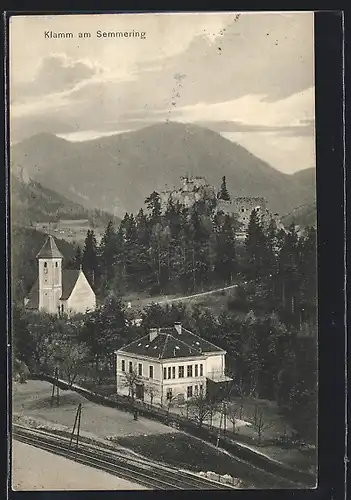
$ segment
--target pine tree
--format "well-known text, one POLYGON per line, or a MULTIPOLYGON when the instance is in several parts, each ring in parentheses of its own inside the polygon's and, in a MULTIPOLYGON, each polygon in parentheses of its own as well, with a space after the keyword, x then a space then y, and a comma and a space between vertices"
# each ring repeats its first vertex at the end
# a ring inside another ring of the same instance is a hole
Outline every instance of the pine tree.
POLYGON ((132 287, 138 283, 140 277, 136 276, 137 264, 136 266, 137 258, 137 244, 138 240, 137 235, 137 228, 135 218, 131 213, 125 221, 125 266, 126 276, 128 284, 132 287))
POLYGON ((79 269, 82 264, 82 251, 79 245, 78 244, 76 251, 76 253, 74 259, 74 267, 75 269, 79 269))
POLYGON ((144 289, 150 285, 153 281, 153 273, 152 264, 150 256, 151 240, 150 224, 147 217, 144 213, 143 209, 140 209, 136 217, 136 228, 137 232, 136 247, 136 256, 135 269, 136 277, 139 281, 140 286, 144 289))
POLYGON ((226 178, 224 175, 222 178, 222 182, 220 190, 218 197, 219 199, 227 201, 230 201, 231 198, 227 189, 226 182, 226 178))
POLYGON ((98 268, 97 245, 96 238, 93 230, 88 230, 87 235, 85 239, 85 243, 83 252, 82 263, 83 270, 90 276, 94 284, 96 284, 98 280, 98 268))
POLYGON ((217 227, 216 240, 214 252, 215 255, 214 260, 214 269, 216 277, 223 283, 228 284, 232 283, 237 267, 235 240, 235 236, 232 219, 229 214, 224 215, 222 226, 217 227))
POLYGON ((300 293, 300 279, 299 272, 300 248, 299 239, 296 230, 295 225, 291 223, 284 237, 284 241, 278 257, 278 268, 282 309, 287 313, 286 320, 295 322, 299 322, 299 313, 297 310, 297 298, 300 293))
POLYGON ((312 227, 307 228, 303 237, 300 243, 299 275, 301 280, 301 323, 308 323, 312 325, 316 323, 316 318, 317 308, 316 304, 317 300, 317 259, 316 236, 316 230, 312 227))
POLYGON ((117 237, 116 232, 112 221, 109 222, 103 235, 101 241, 99 248, 99 255, 101 275, 102 280, 105 286, 111 285, 114 279, 116 270, 115 267, 116 259, 116 255, 117 247, 116 249, 117 237))
POLYGON ((264 261, 266 250, 266 242, 264 232, 256 209, 251 212, 250 220, 248 226, 245 244, 245 274, 249 280, 259 280, 263 274, 264 276, 264 261))
POLYGON ((149 210, 151 215, 152 225, 153 225, 160 221, 162 210, 160 196, 158 192, 154 191, 153 191, 148 198, 146 198, 145 202, 147 205, 148 210, 149 210))
POLYGON ((212 232, 212 224, 211 220, 204 212, 202 204, 197 203, 192 206, 190 219, 191 227, 191 250, 192 254, 191 271, 192 288, 194 291, 198 288, 202 288, 209 280, 211 271, 210 246, 210 235, 212 232))

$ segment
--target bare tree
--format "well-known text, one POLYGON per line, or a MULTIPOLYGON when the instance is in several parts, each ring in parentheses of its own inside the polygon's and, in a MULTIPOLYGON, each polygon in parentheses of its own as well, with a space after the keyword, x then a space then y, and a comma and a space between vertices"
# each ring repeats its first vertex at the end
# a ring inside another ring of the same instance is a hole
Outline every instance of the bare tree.
POLYGON ((167 401, 167 418, 166 416, 167 422, 169 421, 169 417, 170 409, 174 403, 177 399, 178 398, 177 394, 171 395, 169 395, 167 401))
POLYGON ((227 407, 227 416, 230 421, 232 424, 232 430, 233 434, 235 434, 237 430, 236 424, 238 419, 239 409, 235 404, 229 404, 227 407))
POLYGON ((159 388, 153 385, 146 385, 145 388, 145 392, 149 395, 150 399, 150 404, 153 405, 153 401, 155 397, 156 396, 160 393, 159 388))
POLYGON ((128 388, 129 393, 129 397, 131 397, 131 398, 134 403, 136 389, 136 385, 139 381, 140 380, 135 368, 133 368, 127 372, 124 373, 124 379, 122 382, 123 386, 128 388))
POLYGON ((262 408, 260 408, 258 404, 255 404, 252 416, 252 426, 255 431, 257 435, 257 439, 259 447, 261 444, 263 435, 265 431, 273 426, 273 422, 271 421, 267 421, 264 415, 262 408))
POLYGON ((210 417, 214 407, 214 403, 210 402, 206 397, 205 391, 201 388, 198 395, 192 398, 191 397, 189 408, 189 413, 193 420, 196 421, 200 429, 203 425, 204 421, 210 417))
POLYGON ((244 400, 246 395, 245 392, 245 385, 244 378, 242 377, 241 376, 236 385, 236 390, 239 395, 240 399, 240 401, 238 411, 238 418, 241 419, 244 417, 244 400))

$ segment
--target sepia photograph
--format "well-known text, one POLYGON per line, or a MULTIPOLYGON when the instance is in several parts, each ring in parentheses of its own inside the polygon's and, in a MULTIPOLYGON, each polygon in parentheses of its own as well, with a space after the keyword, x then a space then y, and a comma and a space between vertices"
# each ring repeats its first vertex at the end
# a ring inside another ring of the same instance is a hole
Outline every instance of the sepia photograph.
POLYGON ((316 489, 318 472, 317 411, 318 366, 314 12, 247 12, 14 15, 9 18, 9 185, 11 317, 11 487, 13 491, 124 490, 233 490, 316 489))

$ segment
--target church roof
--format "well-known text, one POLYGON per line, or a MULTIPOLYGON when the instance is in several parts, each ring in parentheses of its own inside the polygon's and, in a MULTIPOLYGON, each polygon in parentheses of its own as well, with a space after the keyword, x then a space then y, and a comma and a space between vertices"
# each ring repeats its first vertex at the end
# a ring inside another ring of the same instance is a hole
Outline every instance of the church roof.
POLYGON ((59 258, 63 259, 63 256, 59 250, 54 239, 52 235, 49 235, 43 246, 37 256, 38 260, 40 257, 41 259, 46 258, 48 259, 53 258, 59 258))
POLYGON ((76 283, 80 273, 80 270, 63 270, 62 273, 62 295, 60 299, 63 300, 67 300, 70 296, 76 283))
POLYGON ((180 334, 175 327, 160 328, 155 337, 151 342, 149 334, 142 337, 119 349, 120 352, 130 353, 159 359, 163 359, 204 356, 206 353, 223 352, 223 349, 220 348, 196 335, 183 327, 180 334))
MULTIPOLYGON (((59 300, 67 300, 70 296, 73 290, 79 276, 81 270, 62 270, 62 294, 59 300)), ((39 309, 39 280, 37 279, 32 288, 27 298, 28 300, 26 307, 30 309, 39 309)))

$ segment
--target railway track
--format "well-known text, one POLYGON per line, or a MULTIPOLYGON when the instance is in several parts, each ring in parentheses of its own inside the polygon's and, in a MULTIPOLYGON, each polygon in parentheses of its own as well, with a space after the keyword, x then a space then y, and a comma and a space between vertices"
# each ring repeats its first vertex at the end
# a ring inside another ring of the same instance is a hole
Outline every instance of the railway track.
POLYGON ((155 490, 209 490, 234 489, 230 486, 218 483, 181 472, 174 468, 166 466, 125 455, 122 453, 81 442, 76 450, 74 442, 71 448, 68 438, 56 436, 46 432, 26 428, 14 425, 12 431, 13 438, 19 441, 72 460, 108 473, 155 490))

